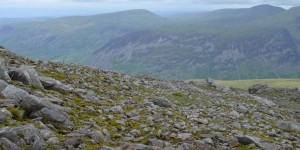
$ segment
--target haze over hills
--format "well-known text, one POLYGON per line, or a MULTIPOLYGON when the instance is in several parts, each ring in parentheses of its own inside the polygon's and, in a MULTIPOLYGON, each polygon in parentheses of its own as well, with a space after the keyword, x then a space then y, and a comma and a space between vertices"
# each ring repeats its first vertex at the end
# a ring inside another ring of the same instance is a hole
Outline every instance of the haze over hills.
POLYGON ((90 16, 61 18, 39 23, 13 24, 4 26, 0 30, 0 40, 2 44, 18 53, 35 59, 52 60, 86 64, 90 66, 98 67, 135 75, 151 75, 162 78, 173 79, 186 79, 211 77, 219 79, 243 79, 281 77, 290 78, 300 77, 300 51, 299 47, 300 39, 300 8, 296 7, 287 10, 269 5, 260 5, 251 8, 233 9, 226 9, 203 13, 185 14, 168 18, 158 16, 146 10, 136 10, 90 16))
POLYGON ((18 53, 35 59, 52 60, 63 60, 70 62, 81 63, 84 56, 88 56, 92 52, 98 49, 108 41, 112 39, 137 30, 150 28, 151 27, 159 26, 166 22, 165 18, 157 16, 150 12, 145 10, 132 10, 120 12, 88 16, 65 17, 39 23, 14 24, 5 26, 0 29, 0 41, 6 46, 18 53), (23 42, 16 42, 21 41, 23 42))

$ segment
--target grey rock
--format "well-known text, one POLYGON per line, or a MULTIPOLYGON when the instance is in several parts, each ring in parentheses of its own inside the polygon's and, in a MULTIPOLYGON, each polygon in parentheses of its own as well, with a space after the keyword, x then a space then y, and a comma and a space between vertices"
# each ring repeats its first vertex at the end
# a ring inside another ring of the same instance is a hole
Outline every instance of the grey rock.
POLYGON ((111 142, 111 138, 110 140, 109 138, 104 136, 101 131, 93 131, 89 133, 88 136, 90 138, 99 142, 105 142, 103 143, 110 142, 111 142))
POLYGON ((298 123, 290 121, 278 121, 276 125, 278 128, 289 131, 300 131, 300 123, 298 123))
POLYGON ((198 119, 198 122, 202 124, 206 124, 205 125, 209 123, 210 122, 206 119, 198 119))
POLYGON ((12 80, 16 80, 28 85, 31 85, 37 88, 43 88, 43 87, 39 79, 39 74, 34 70, 36 69, 26 66, 21 66, 20 68, 14 69, 10 71, 9 70, 9 74, 12 80))
POLYGON ((204 150, 214 150, 214 148, 210 145, 206 144, 202 141, 195 141, 194 146, 195 144, 195 149, 204 150))
POLYGON ((179 146, 179 150, 186 150, 195 149, 195 145, 191 143, 183 143, 179 146))
POLYGON ((106 146, 102 146, 100 150, 123 150, 120 148, 114 148, 106 146))
POLYGON ((16 132, 18 136, 20 136, 24 139, 27 144, 32 144, 36 141, 39 140, 43 140, 43 138, 41 134, 40 135, 40 130, 34 127, 34 125, 30 124, 28 125, 23 126, 19 127, 16 127, 12 129, 12 130, 16 132))
POLYGON ((163 148, 165 146, 164 141, 156 139, 149 139, 147 142, 148 145, 153 146, 159 147, 163 148))
POLYGON ((241 113, 245 113, 249 110, 247 108, 243 106, 239 106, 237 109, 238 112, 241 113))
POLYGON ((11 78, 9 76, 8 71, 5 66, 5 60, 2 58, 0 58, 0 79, 6 81, 7 83, 11 83, 11 78))
POLYGON ((51 104, 35 96, 29 95, 21 104, 22 108, 24 108, 27 112, 31 114, 31 116, 41 117, 45 119, 45 120, 53 125, 57 128, 73 129, 73 125, 68 116, 68 115, 51 106, 51 104))
POLYGON ((17 145, 19 147, 23 147, 27 144, 26 143, 22 138, 18 136, 14 129, 12 129, 9 127, 3 127, 5 128, 1 128, 0 131, 0 137, 2 137, 3 139, 3 137, 8 139, 9 140, 13 143, 17 145))
POLYGON ((42 140, 36 140, 33 144, 30 149, 35 150, 46 150, 48 145, 42 140))
POLYGON ((2 137, 1 139, 0 137, 0 149, 3 150, 21 150, 21 148, 11 141, 6 138, 2 137))
POLYGON ((154 103, 154 104, 159 106, 162 107, 168 107, 175 108, 175 105, 168 100, 166 99, 160 98, 157 98, 149 100, 154 103))
POLYGON ((12 115, 9 111, 4 108, 0 108, 0 123, 3 123, 8 119, 12 118, 12 115))
POLYGON ((202 140, 204 141, 204 143, 212 145, 214 144, 213 140, 210 138, 206 138, 202 140))
POLYGON ((254 144, 258 147, 268 150, 278 150, 281 148, 278 145, 269 143, 263 141, 259 138, 253 136, 249 136, 245 135, 247 136, 238 136, 237 138, 239 143, 246 145, 253 144, 254 144))
POLYGON ((9 84, 4 81, 5 80, 0 79, 0 92, 2 92, 8 85, 9 84))
POLYGON ((50 123, 57 128, 64 129, 73 129, 73 124, 70 120, 67 114, 65 114, 59 111, 54 109, 50 109, 46 107, 45 107, 38 112, 37 111, 38 116, 43 117, 46 121, 50 123))
POLYGON ((66 147, 71 146, 75 148, 79 148, 77 147, 84 142, 83 141, 80 137, 74 137, 65 141, 64 142, 64 146, 66 147))
POLYGON ((22 148, 27 145, 32 144, 36 141, 39 140, 43 141, 43 139, 40 133, 39 129, 36 128, 31 124, 28 125, 15 127, 13 128, 8 127, 2 128, 0 130, 0 137, 4 137, 6 138, 15 144, 22 148))
POLYGON ((52 137, 50 138, 45 142, 48 144, 58 144, 59 143, 59 139, 56 137, 52 137))
POLYGON ((237 138, 235 137, 231 137, 228 142, 229 146, 229 148, 233 148, 239 145, 239 142, 237 138))
POLYGON ((272 107, 276 106, 277 105, 273 102, 269 100, 256 96, 252 96, 250 97, 254 98, 254 100, 260 103, 265 106, 272 107))
POLYGON ((244 145, 248 145, 253 143, 256 144, 260 143, 260 139, 255 137, 249 136, 238 136, 237 138, 239 143, 243 144, 244 145))
POLYGON ((229 115, 232 119, 236 119, 240 117, 240 114, 236 111, 234 110, 230 112, 229 115))
POLYGON ((71 91, 72 89, 70 87, 63 84, 59 81, 56 80, 48 77, 40 76, 39 79, 45 89, 50 90, 52 90, 63 93, 67 93, 71 91))
POLYGON ((18 101, 13 99, 0 99, 0 107, 18 107, 19 105, 18 101))
POLYGON ((248 90, 250 94, 259 94, 267 92, 269 92, 273 89, 271 88, 269 88, 268 85, 264 84, 257 84, 253 85, 253 86, 248 89, 250 90, 248 90))
POLYGON ((121 106, 114 106, 112 107, 111 107, 109 111, 114 113, 117 114, 123 114, 124 112, 124 111, 121 106))
POLYGON ((137 137, 141 135, 141 132, 138 130, 134 129, 130 131, 130 134, 135 137, 137 137))
POLYGON ((177 135, 177 139, 181 141, 190 141, 194 139, 191 133, 180 133, 177 135))
POLYGON ((11 99, 18 100, 16 101, 21 102, 25 99, 26 99, 29 94, 25 91, 21 89, 17 88, 16 87, 12 85, 8 85, 7 87, 0 92, 0 95, 6 98, 11 99))
POLYGON ((29 113, 35 112, 40 110, 45 107, 50 108, 52 108, 49 102, 47 102, 35 96, 29 95, 26 97, 27 98, 23 100, 21 104, 21 107, 27 111, 29 113))
POLYGON ((161 150, 163 149, 158 147, 152 146, 150 146, 142 144, 125 143, 124 143, 121 144, 121 149, 132 150, 150 150, 148 149, 155 150, 161 150))

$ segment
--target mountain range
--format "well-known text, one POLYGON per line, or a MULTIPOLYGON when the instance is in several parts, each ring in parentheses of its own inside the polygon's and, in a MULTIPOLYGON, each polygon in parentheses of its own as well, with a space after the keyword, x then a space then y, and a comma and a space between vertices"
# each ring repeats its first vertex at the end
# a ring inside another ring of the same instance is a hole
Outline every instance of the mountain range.
POLYGON ((68 63, 77 63, 117 71, 123 73, 135 75, 149 75, 166 79, 187 79, 211 77, 218 79, 242 79, 265 78, 300 78, 300 72, 300 7, 294 7, 287 10, 282 8, 269 5, 260 5, 249 8, 233 9, 225 9, 202 13, 182 14, 169 17, 162 17, 146 10, 133 10, 90 16, 67 17, 47 20, 42 22, 31 22, 0 25, 0 44, 1 44, 19 54, 35 59, 58 61, 64 61, 68 63))

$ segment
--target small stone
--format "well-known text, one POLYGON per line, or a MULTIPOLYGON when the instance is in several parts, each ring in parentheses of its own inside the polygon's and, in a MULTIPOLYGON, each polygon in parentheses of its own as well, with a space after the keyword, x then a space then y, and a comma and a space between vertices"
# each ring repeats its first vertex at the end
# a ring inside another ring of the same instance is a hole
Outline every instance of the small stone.
POLYGON ((57 144, 59 143, 59 139, 56 137, 52 137, 50 138, 45 142, 50 145, 50 144, 54 144, 52 145, 57 144))
POLYGON ((206 138, 202 140, 207 144, 213 145, 214 143, 212 139, 210 138, 206 138))
POLYGON ((152 146, 161 147, 161 148, 164 147, 164 142, 160 140, 156 139, 149 139, 147 142, 148 145, 152 146))
POLYGON ((179 139, 177 140, 184 141, 192 141, 194 139, 191 133, 179 133, 177 137, 179 139))
POLYGON ((138 130, 134 129, 130 131, 131 132, 129 133, 135 137, 137 137, 141 135, 141 132, 138 130))
POLYGON ((120 134, 114 134, 113 137, 116 138, 121 138, 123 136, 120 134))
POLYGON ((239 113, 245 113, 249 110, 247 108, 243 106, 239 106, 237 110, 239 113))
POLYGON ((238 139, 235 137, 231 137, 228 142, 230 148, 233 148, 238 146, 239 144, 238 139))
POLYGON ((236 111, 234 110, 229 113, 230 118, 235 119, 239 118, 240 116, 240 114, 236 111))
POLYGON ((48 145, 42 140, 36 140, 33 144, 31 148, 33 150, 46 150, 48 145))
POLYGON ((115 114, 124 114, 124 111, 121 106, 114 106, 110 108, 110 112, 113 112, 115 114))

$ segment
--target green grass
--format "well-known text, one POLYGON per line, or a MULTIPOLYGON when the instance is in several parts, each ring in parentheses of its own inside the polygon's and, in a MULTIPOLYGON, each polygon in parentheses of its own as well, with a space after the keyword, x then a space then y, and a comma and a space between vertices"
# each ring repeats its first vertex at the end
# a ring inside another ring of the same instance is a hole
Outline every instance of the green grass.
MULTIPOLYGON (((222 85, 226 87, 231 87, 243 89, 247 90, 247 89, 253 85, 258 84, 266 84, 271 87, 286 88, 291 88, 295 87, 300 88, 300 79, 255 79, 251 80, 215 80, 216 83, 222 85)), ((202 81, 201 79, 197 79, 195 80, 188 80, 191 81, 202 81)))

